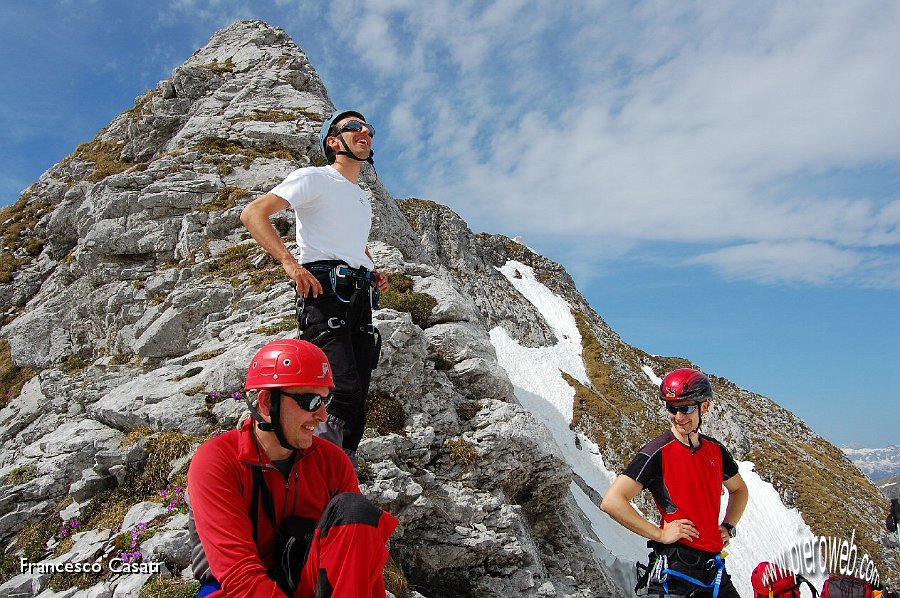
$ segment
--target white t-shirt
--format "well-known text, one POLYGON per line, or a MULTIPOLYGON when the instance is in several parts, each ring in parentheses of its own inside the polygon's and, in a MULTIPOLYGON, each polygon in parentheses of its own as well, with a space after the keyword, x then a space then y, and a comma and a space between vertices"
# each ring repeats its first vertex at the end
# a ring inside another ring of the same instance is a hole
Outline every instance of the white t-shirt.
POLYGON ((288 201, 294 211, 296 220, 296 239, 299 249, 298 261, 305 263, 320 260, 339 260, 355 268, 364 267, 371 269, 375 266, 365 252, 371 225, 372 209, 368 196, 358 185, 353 183, 329 165, 321 167, 307 167, 295 170, 270 192, 288 201))

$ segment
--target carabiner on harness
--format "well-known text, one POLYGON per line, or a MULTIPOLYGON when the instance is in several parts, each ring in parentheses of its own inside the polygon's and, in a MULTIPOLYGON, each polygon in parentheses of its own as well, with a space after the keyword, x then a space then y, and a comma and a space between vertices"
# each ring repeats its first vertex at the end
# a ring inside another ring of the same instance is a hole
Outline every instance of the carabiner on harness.
POLYGON ((346 298, 341 296, 337 289, 339 279, 346 279, 349 271, 349 267, 344 265, 340 265, 333 267, 329 273, 329 278, 333 292, 336 298, 343 303, 349 303, 352 298, 352 294, 346 298))
POLYGON ((371 292, 372 287, 377 288, 374 274, 363 267, 357 269, 341 264, 331 269, 329 273, 329 278, 335 297, 340 301, 344 303, 349 303, 353 300, 354 294, 358 291, 369 289, 369 299, 371 305, 373 298, 371 292), (338 291, 338 282, 344 282, 345 287, 348 285, 354 290, 349 297, 344 297, 338 291))

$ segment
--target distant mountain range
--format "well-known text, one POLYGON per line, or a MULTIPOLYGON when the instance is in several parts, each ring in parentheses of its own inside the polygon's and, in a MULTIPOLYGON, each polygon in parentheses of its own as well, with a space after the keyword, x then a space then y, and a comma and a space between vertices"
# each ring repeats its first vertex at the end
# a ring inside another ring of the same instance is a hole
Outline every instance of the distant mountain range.
POLYGON ((895 445, 884 448, 842 448, 843 451, 852 462, 875 483, 880 486, 880 482, 892 476, 900 476, 900 445, 895 445))

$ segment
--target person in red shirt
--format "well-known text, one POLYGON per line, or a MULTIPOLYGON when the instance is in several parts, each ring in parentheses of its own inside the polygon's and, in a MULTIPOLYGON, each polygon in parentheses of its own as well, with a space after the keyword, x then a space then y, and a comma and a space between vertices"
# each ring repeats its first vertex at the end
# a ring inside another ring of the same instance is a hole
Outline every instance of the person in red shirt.
POLYGON ((334 385, 330 365, 323 351, 308 341, 284 338, 264 345, 250 363, 245 389, 256 393, 255 400, 248 398, 251 415, 239 428, 209 439, 196 452, 188 473, 188 498, 194 577, 202 582, 200 596, 209 596, 384 597, 383 571, 388 555, 386 544, 399 520, 362 497, 351 460, 337 445, 314 436, 315 427, 328 417, 326 409, 334 385))
POLYGON ((728 450, 716 440, 700 432, 702 416, 708 412, 713 393, 709 378, 697 369, 681 368, 667 374, 661 383, 659 393, 670 415, 671 429, 645 445, 622 474, 614 482, 602 500, 601 509, 626 528, 648 539, 648 546, 653 548, 648 574, 650 591, 697 596, 715 595, 722 598, 738 597, 737 593, 726 571, 720 553, 736 533, 736 527, 748 501, 748 490, 738 471, 738 466, 728 450), (632 506, 631 501, 645 488, 649 489, 660 513, 660 525, 652 524, 632 506), (723 520, 719 521, 722 485, 728 490, 728 500, 723 520))

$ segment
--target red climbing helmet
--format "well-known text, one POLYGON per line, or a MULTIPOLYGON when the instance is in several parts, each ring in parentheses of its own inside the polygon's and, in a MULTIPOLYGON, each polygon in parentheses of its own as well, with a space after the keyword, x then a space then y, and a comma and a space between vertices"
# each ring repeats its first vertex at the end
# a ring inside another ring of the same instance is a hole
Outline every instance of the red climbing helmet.
POLYGON ((681 368, 668 373, 664 378, 659 387, 659 396, 664 401, 670 402, 688 400, 702 402, 713 399, 713 391, 709 378, 701 371, 689 368, 681 368))
POLYGON ((326 356, 320 348, 310 342, 296 339, 279 339, 266 344, 256 353, 249 367, 245 386, 245 390, 264 389, 299 386, 335 388, 330 365, 326 356))

